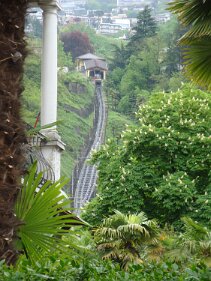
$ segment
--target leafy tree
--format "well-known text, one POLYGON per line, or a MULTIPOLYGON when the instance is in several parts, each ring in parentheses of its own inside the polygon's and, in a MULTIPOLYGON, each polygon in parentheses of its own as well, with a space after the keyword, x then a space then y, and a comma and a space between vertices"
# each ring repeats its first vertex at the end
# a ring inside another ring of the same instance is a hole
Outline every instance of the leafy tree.
POLYGON ((156 33, 157 27, 155 19, 151 16, 151 9, 147 6, 146 6, 143 11, 140 12, 137 18, 137 25, 132 29, 136 32, 135 33, 131 38, 132 43, 133 42, 141 39, 154 36, 156 33))
POLYGON ((115 49, 114 58, 112 61, 111 70, 107 78, 107 84, 113 92, 117 92, 120 99, 117 99, 117 110, 120 112, 125 113, 133 118, 138 106, 146 100, 146 96, 142 97, 140 93, 144 90, 149 92, 156 91, 168 91, 177 90, 185 80, 181 74, 181 60, 180 49, 177 45, 177 41, 180 36, 184 32, 176 20, 173 19, 167 24, 160 25, 158 30, 158 34, 149 38, 147 37, 137 41, 137 45, 133 44, 131 46, 134 50, 130 49, 129 44, 125 46, 123 45, 115 49))
POLYGON ((59 39, 58 44, 58 66, 61 67, 65 67, 65 66, 69 68, 73 67, 73 64, 71 54, 70 52, 66 53, 64 51, 63 41, 62 43, 59 39))
POLYGON ((142 212, 136 215, 132 214, 126 215, 116 210, 115 214, 104 220, 103 224, 97 228, 94 234, 95 239, 98 245, 98 249, 103 253, 103 259, 110 259, 120 263, 122 268, 127 269, 130 263, 141 263, 143 262, 140 256, 140 251, 147 242, 151 241, 155 237, 158 230, 158 227, 155 221, 151 220, 147 220, 146 215, 142 212))
MULTIPOLYGON (((143 103, 146 98, 141 99, 137 97, 144 90, 148 91, 152 91, 155 86, 161 78, 162 74, 161 72, 162 68, 162 64, 161 60, 162 54, 162 45, 157 37, 152 38, 145 39, 145 45, 142 50, 138 52, 130 57, 130 61, 128 65, 125 69, 119 87, 122 98, 119 103, 118 107, 119 111, 128 114, 133 117, 135 112, 138 110, 139 102, 143 103)), ((116 69, 113 72, 115 73, 116 69)))
POLYGON ((173 18, 168 24, 164 24, 161 28, 160 33, 160 39, 163 40, 165 45, 163 63, 167 77, 171 77, 175 72, 179 72, 181 70, 182 62, 181 48, 182 47, 178 46, 178 41, 179 39, 185 32, 184 28, 178 23, 178 21, 173 18))
POLYGON ((121 81, 121 90, 123 95, 134 90, 137 86, 141 90, 152 90, 156 80, 155 76, 159 74, 161 70, 160 65, 160 54, 162 47, 160 43, 158 38, 150 38, 145 41, 145 45, 143 49, 139 52, 131 56, 129 65, 125 68, 125 73, 121 81))
POLYGON ((142 44, 143 44, 143 39, 155 36, 157 31, 157 25, 155 20, 151 15, 151 9, 147 6, 146 6, 143 11, 141 11, 138 15, 137 20, 138 18, 137 24, 133 29, 135 33, 130 39, 130 40, 127 46, 128 52, 130 55, 135 52, 136 52, 137 48, 140 49, 142 44))
POLYGON ((122 42, 120 46, 116 45, 112 45, 114 49, 113 53, 113 57, 110 67, 111 71, 112 70, 116 68, 125 68, 127 61, 127 53, 125 45, 122 42))
POLYGON ((180 45, 183 45, 185 67, 187 75, 193 79, 198 85, 211 89, 211 56, 210 52, 211 44, 211 36, 210 27, 211 15, 210 17, 211 9, 210 2, 207 0, 194 0, 188 1, 182 0, 176 1, 169 3, 170 8, 169 9, 178 16, 178 18, 184 26, 188 27, 188 30, 185 34, 180 40, 180 45))
POLYGON ((18 252, 14 246, 14 241, 16 237, 16 231, 19 221, 14 213, 14 206, 20 187, 20 179, 24 172, 24 156, 23 145, 26 141, 24 126, 22 121, 20 108, 21 100, 21 94, 23 90, 23 65, 27 53, 26 48, 26 43, 24 37, 24 32, 25 18, 28 2, 27 0, 10 0, 12 1, 2 0, 0 3, 1 18, 0 29, 0 81, 0 118, 1 122, 0 127, 0 260, 5 259, 7 264, 14 264, 18 257, 18 252))
POLYGON ((95 51, 90 43, 89 38, 86 34, 79 31, 72 31, 74 32, 64 33, 61 36, 61 40, 64 44, 64 50, 66 53, 70 52, 72 56, 73 60, 77 59, 75 58, 86 53, 91 53, 95 51))
POLYGON ((210 150, 211 99, 209 95, 199 90, 193 89, 189 86, 184 86, 181 90, 172 94, 159 93, 152 96, 146 105, 141 106, 137 116, 140 124, 134 128, 129 128, 122 134, 121 145, 116 146, 113 142, 109 143, 93 155, 93 160, 99 167, 98 197, 88 205, 85 217, 94 223, 99 222, 105 215, 112 214, 114 209, 127 213, 139 212, 143 210, 149 218, 157 218, 163 223, 178 223, 181 216, 188 215, 206 224, 211 226, 210 215, 211 206, 210 197, 210 167, 211 163, 210 150))

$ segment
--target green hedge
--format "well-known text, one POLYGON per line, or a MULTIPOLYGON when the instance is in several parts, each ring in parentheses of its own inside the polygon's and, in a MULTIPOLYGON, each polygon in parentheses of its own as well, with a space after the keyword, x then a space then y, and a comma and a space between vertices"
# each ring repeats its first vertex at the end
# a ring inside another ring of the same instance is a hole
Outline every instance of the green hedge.
POLYGON ((113 264, 110 262, 106 262, 99 259, 88 256, 78 257, 56 256, 51 256, 42 264, 38 262, 34 268, 24 258, 18 265, 17 269, 11 268, 7 268, 1 261, 0 266, 0 281, 40 281, 44 280, 67 281, 143 281, 192 281, 196 280, 201 281, 207 281, 211 280, 211 270, 202 264, 196 265, 191 265, 187 268, 182 268, 180 264, 165 262, 167 263, 149 263, 141 265, 136 265, 131 267, 128 272, 122 271, 118 265, 113 264))

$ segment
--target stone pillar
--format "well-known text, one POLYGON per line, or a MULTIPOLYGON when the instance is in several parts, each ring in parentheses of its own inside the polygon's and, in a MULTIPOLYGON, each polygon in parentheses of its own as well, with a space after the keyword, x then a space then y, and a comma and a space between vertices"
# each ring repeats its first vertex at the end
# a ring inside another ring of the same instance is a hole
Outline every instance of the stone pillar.
MULTIPOLYGON (((43 37, 42 58, 41 81, 41 125, 44 126, 57 121, 57 11, 58 7, 56 1, 46 2, 48 1, 39 4, 43 11, 43 37)), ((60 155, 64 148, 64 144, 59 136, 55 125, 51 128, 42 130, 42 134, 46 135, 47 141, 42 147, 42 152, 44 156, 51 166, 55 174, 55 180, 60 179, 60 155)))
POLYGON ((56 122, 57 118, 57 7, 49 4, 47 5, 40 5, 43 10, 43 37, 42 60, 41 83, 41 125, 43 126, 51 123, 56 122))

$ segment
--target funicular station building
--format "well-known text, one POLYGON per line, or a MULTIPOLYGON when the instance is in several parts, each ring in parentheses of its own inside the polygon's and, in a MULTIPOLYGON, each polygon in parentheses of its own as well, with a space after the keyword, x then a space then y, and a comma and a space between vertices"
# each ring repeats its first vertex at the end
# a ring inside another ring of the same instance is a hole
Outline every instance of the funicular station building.
POLYGON ((93 81, 97 85, 101 85, 101 84, 106 78, 106 74, 108 70, 108 67, 105 59, 97 56, 93 54, 89 53, 88 53, 86 54, 85 54, 76 58, 77 71, 81 72, 93 81))

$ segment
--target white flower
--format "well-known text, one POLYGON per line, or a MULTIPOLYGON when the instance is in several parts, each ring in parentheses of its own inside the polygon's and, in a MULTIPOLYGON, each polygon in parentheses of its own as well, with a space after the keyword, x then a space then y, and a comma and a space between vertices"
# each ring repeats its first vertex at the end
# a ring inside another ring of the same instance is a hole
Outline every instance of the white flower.
POLYGON ((121 179, 121 180, 125 181, 125 178, 122 174, 121 179))

